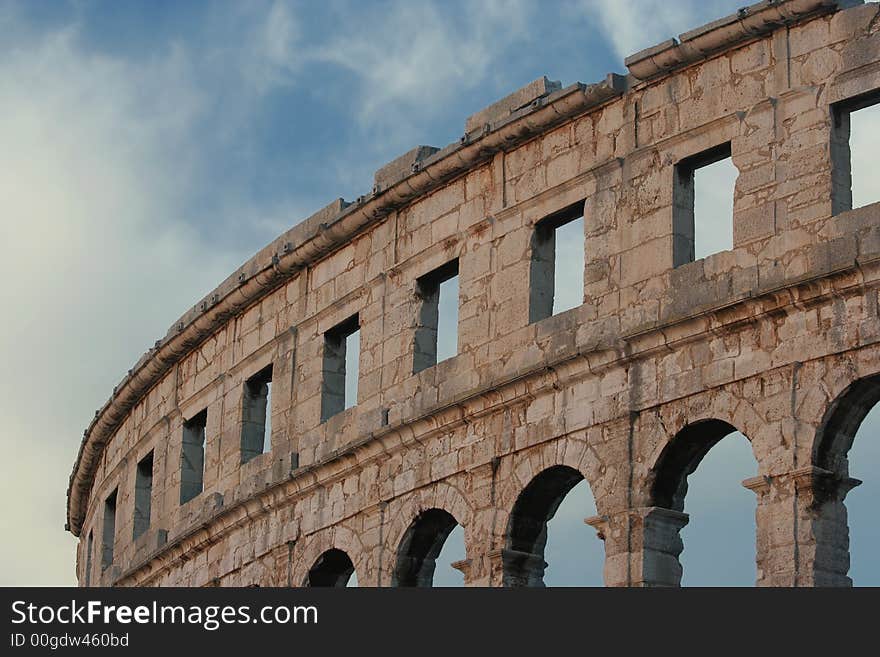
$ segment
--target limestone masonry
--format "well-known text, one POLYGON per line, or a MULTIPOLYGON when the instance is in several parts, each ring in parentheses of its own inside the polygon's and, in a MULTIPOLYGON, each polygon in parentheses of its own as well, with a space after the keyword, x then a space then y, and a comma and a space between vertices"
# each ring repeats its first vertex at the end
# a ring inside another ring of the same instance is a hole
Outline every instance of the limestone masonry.
POLYGON ((542 78, 468 118, 462 138, 442 149, 421 145, 377 171, 372 192, 351 203, 338 199, 264 248, 186 314, 127 372, 87 430, 69 482, 66 528, 79 538, 77 572, 81 585, 287 586, 344 584, 354 570, 361 586, 430 585, 437 553, 456 523, 464 527, 467 558, 457 564, 469 586, 541 585, 547 522, 566 493, 584 477, 592 489, 599 515, 588 520, 604 541, 607 586, 679 585, 687 476, 716 442, 735 429, 749 437, 759 475, 743 483, 757 495, 755 558, 759 586, 850 585, 845 495, 857 482, 848 476, 847 453, 860 422, 880 396, 880 204, 852 209, 849 114, 880 100, 880 5, 835 0, 767 0, 625 59, 629 74, 567 86, 542 78), (732 249, 695 260, 694 170, 729 156, 736 168, 732 249), (582 215, 584 228, 583 304, 553 315, 555 229, 582 215), (438 362, 437 299, 452 278, 459 285, 457 355, 438 362), (348 395, 352 353, 359 353, 356 406, 348 395))

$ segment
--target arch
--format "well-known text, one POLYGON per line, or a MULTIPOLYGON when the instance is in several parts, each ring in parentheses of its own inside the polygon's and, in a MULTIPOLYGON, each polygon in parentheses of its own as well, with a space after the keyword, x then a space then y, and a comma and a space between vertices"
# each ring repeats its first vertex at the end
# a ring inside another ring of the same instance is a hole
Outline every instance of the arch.
POLYGON ((331 548, 320 555, 308 572, 304 586, 311 587, 346 587, 355 570, 353 562, 345 551, 335 548, 331 548))
POLYGON ((809 517, 815 524, 814 582, 818 585, 852 586, 853 582, 849 574, 851 565, 850 520, 845 500, 848 493, 863 482, 850 477, 849 454, 856 436, 869 413, 880 401, 880 375, 874 374, 854 380, 840 392, 827 407, 818 427, 812 456, 814 469, 811 484, 812 499, 809 504, 809 517))
POLYGON ((654 413, 641 413, 637 431, 645 437, 648 445, 646 467, 636 470, 633 487, 634 503, 638 506, 663 506, 654 499, 654 488, 658 474, 662 472, 668 473, 672 470, 663 468, 666 459, 680 450, 686 451, 689 446, 696 451, 697 444, 707 441, 702 452, 692 454, 692 473, 712 447, 731 432, 738 431, 747 438, 760 473, 770 473, 774 464, 765 456, 787 450, 777 426, 762 415, 742 389, 718 389, 665 404, 654 413))
POLYGON ((531 480, 518 496, 508 519, 503 560, 503 586, 544 586, 543 577, 547 565, 543 558, 547 539, 547 524, 554 516, 564 498, 584 477, 577 469, 563 465, 556 465, 543 470, 531 480))
POLYGON ((546 444, 503 458, 499 466, 497 477, 499 484, 497 500, 497 512, 493 527, 493 531, 500 543, 506 541, 511 512, 523 491, 534 478, 542 472, 555 466, 564 466, 580 473, 586 482, 595 501, 598 514, 613 513, 613 507, 608 506, 607 496, 596 495, 604 490, 612 488, 615 474, 610 468, 604 468, 596 449, 590 446, 584 434, 572 434, 546 444))
POLYGON ((397 550, 397 557, 391 586, 404 587, 432 587, 436 559, 450 533, 459 523, 449 512, 438 508, 430 508, 420 513, 410 524, 404 533, 397 550))
POLYGON ((415 519, 425 511, 433 508, 444 510, 457 520, 464 532, 464 541, 466 550, 469 555, 473 545, 480 541, 481 537, 472 534, 472 529, 478 525, 474 520, 474 513, 469 499, 458 484, 464 485, 463 477, 435 483, 429 486, 417 489, 391 500, 383 513, 385 520, 384 529, 382 533, 382 552, 378 558, 378 585, 394 585, 398 551, 415 519))
POLYGON ((829 405, 819 426, 813 457, 815 465, 840 477, 848 477, 849 471, 847 456, 853 444, 855 436, 868 413, 880 400, 880 374, 856 380, 843 390, 829 405))
MULTIPOLYGON (((707 455, 721 440, 732 434, 739 432, 738 428, 726 420, 709 417, 683 424, 669 441, 663 445, 646 482, 648 493, 647 506, 643 510, 642 542, 643 546, 643 581, 650 586, 680 586, 683 570, 679 557, 685 548, 680 532, 689 523, 690 517, 685 512, 685 501, 689 485, 688 479, 696 471, 707 455)), ((745 433, 741 433, 749 443, 751 457, 756 463, 755 446, 745 433)), ((757 548, 757 528, 753 534, 752 551, 757 548)), ((753 551, 752 568, 756 566, 759 556, 753 551)), ((751 522, 754 528, 755 514, 751 512, 751 522)), ((727 584, 741 585, 733 580, 727 584)))
POLYGON ((710 450, 722 439, 737 430, 734 426, 723 420, 713 419, 704 419, 685 425, 663 448, 654 468, 650 485, 650 505, 656 506, 680 512, 684 512, 684 501, 687 491, 687 480, 710 450))
POLYGON ((287 573, 284 568, 277 574, 279 585, 296 586, 300 585, 309 586, 309 574, 311 570, 325 554, 333 550, 338 550, 344 553, 352 562, 355 576, 357 577, 359 586, 369 585, 371 581, 371 563, 368 549, 362 542, 359 534, 346 525, 342 524, 328 527, 304 536, 295 542, 291 566, 287 573))

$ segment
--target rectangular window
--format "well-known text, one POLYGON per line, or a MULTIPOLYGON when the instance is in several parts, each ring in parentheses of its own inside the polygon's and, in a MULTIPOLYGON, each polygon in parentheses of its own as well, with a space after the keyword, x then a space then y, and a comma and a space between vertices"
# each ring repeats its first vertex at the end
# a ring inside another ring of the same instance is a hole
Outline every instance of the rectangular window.
POLYGON ((91 587, 91 577, 93 557, 93 551, 94 547, 93 542, 93 532, 90 530, 88 534, 87 545, 87 549, 85 571, 85 587, 91 587))
POLYGON ((880 93, 873 91, 867 94, 835 104, 832 109, 833 122, 832 139, 832 208, 834 214, 868 205, 880 201, 877 182, 877 154, 880 149, 880 93))
POLYGON ((733 209, 734 191, 738 172, 731 159, 731 145, 729 142, 681 161, 675 166, 673 196, 673 265, 677 267, 715 253, 733 248, 733 209))
POLYGON ((271 403, 272 365, 269 365, 246 381, 244 385, 241 445, 241 463, 245 463, 253 458, 270 450, 271 446, 271 403))
POLYGON ((458 344, 459 285, 458 281, 459 265, 456 259, 418 279, 416 286, 417 294, 421 302, 415 336, 413 366, 413 373, 417 373, 457 354, 458 344))
POLYGON ((136 539, 149 529, 151 516, 151 504, 153 477, 153 450, 136 465, 135 480, 134 511, 133 526, 133 538, 136 539))
POLYGON ((321 409, 321 418, 322 422, 357 403, 357 387, 358 383, 360 342, 359 337, 359 315, 354 315, 325 333, 321 409))
POLYGON ((184 423, 181 456, 180 504, 184 504, 199 495, 203 491, 204 477, 206 436, 207 408, 184 423))
POLYGON ((103 518, 102 537, 102 570, 107 568, 112 564, 114 556, 115 528, 116 522, 117 488, 105 498, 103 518))
POLYGON ((532 323, 577 307, 583 304, 584 294, 585 243, 584 235, 583 201, 536 223, 531 246, 529 317, 532 323))

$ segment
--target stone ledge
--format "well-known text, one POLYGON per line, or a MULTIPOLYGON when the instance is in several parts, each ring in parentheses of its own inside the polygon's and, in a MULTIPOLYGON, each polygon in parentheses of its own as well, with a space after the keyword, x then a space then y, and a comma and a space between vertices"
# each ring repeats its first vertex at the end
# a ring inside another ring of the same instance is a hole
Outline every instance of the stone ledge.
POLYGON ((753 39, 780 27, 793 24, 809 16, 861 4, 861 0, 766 0, 741 9, 737 12, 682 34, 677 39, 672 38, 631 55, 625 59, 625 64, 632 75, 637 79, 646 80, 685 66, 753 39))
POLYGON ((422 161, 440 150, 438 147, 419 145, 377 170, 374 175, 374 193, 378 193, 407 177, 418 169, 422 161))
POLYGON ((528 106, 539 98, 545 97, 552 93, 562 89, 561 82, 549 80, 546 76, 537 79, 489 106, 467 117, 465 124, 465 133, 469 133, 506 117, 518 110, 528 106))

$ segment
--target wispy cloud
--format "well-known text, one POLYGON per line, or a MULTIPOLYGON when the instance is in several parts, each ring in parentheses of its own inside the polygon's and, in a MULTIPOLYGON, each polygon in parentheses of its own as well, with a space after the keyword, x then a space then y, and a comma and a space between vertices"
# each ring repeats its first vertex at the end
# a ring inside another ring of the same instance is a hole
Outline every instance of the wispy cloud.
POLYGON ((620 59, 695 27, 730 13, 736 5, 727 0, 678 0, 671 2, 664 0, 641 0, 624 2, 603 0, 576 0, 569 9, 583 12, 595 21, 602 30, 602 35, 613 47, 620 59))
MULTIPOLYGON (((73 539, 62 532, 65 485, 90 410, 101 406, 115 382, 176 317, 229 273, 250 252, 205 239, 189 212, 211 174, 199 141, 205 138, 200 124, 213 92, 195 76, 202 66, 185 47, 173 46, 144 62, 94 53, 83 46, 76 24, 45 33, 34 32, 10 11, 0 17, 3 33, 22 35, 5 43, 0 60, 0 240, 0 302, 6 310, 0 330, 4 361, 0 382, 0 417, 4 418, 3 451, 17 462, 0 477, 0 496, 4 498, 3 533, 13 538, 0 544, 0 561, 17 566, 2 570, 0 584, 73 583, 73 539)), ((267 60, 288 60, 282 45, 295 28, 276 16, 264 34, 267 60)), ((255 225, 263 216, 267 238, 278 232, 277 207, 262 208, 241 198, 233 207, 255 225)))
POLYGON ((429 117, 444 112, 447 104, 455 95, 482 83, 499 68, 499 58, 510 44, 527 37, 529 17, 538 7, 519 0, 503 0, 455 5, 460 12, 443 11, 437 3, 413 3, 396 0, 387 7, 387 11, 359 13, 342 20, 338 32, 307 55, 314 60, 335 65, 355 74, 359 118, 368 123, 383 122, 405 123, 410 115, 429 117))

